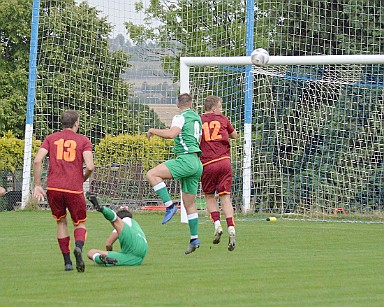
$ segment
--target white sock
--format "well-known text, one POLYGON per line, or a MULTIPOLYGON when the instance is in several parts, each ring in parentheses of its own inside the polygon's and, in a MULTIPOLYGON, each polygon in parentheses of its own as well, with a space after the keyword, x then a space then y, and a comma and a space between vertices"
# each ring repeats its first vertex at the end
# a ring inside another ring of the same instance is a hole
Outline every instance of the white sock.
POLYGON ((228 232, 229 234, 234 233, 235 235, 235 230, 234 226, 229 226, 228 228, 228 232))
POLYGON ((101 255, 99 254, 101 253, 95 253, 92 258, 93 258, 94 263, 95 262, 95 258, 101 255))
POLYGON ((220 220, 218 220, 214 222, 215 229, 216 229, 220 226, 221 226, 220 220))

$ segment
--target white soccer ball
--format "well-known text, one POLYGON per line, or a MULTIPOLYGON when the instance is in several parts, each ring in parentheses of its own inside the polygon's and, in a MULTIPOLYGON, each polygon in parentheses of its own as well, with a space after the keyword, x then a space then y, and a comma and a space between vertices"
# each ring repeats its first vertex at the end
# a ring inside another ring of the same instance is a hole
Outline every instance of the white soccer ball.
POLYGON ((269 60, 269 55, 268 51, 262 48, 256 48, 251 54, 251 60, 254 65, 259 66, 263 66, 267 64, 269 60))

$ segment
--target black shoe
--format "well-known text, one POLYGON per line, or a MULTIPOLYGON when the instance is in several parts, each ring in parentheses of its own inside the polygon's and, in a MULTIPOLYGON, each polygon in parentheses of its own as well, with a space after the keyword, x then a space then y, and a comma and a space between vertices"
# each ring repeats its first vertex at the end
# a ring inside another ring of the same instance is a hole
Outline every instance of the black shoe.
POLYGON ((85 264, 83 260, 82 253, 81 249, 78 247, 76 247, 74 251, 75 259, 76 257, 76 267, 78 272, 84 272, 85 270, 85 264))
POLYGON ((116 265, 117 265, 117 259, 108 257, 107 255, 100 255, 99 258, 103 263, 107 265, 107 264, 116 265))
POLYGON ((102 207, 99 203, 95 194, 91 193, 92 192, 87 192, 86 195, 87 199, 92 203, 94 207, 97 211, 102 212, 102 207))
POLYGON ((69 263, 65 264, 65 271, 72 271, 73 269, 72 263, 69 263))

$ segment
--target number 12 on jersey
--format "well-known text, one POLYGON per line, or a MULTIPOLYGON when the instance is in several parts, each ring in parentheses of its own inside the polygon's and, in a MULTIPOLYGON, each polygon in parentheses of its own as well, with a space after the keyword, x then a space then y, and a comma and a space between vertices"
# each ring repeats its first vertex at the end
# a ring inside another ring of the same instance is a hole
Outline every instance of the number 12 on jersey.
POLYGON ((217 140, 222 138, 222 135, 220 134, 219 133, 221 126, 220 122, 218 121, 213 121, 209 122, 205 122, 202 126, 203 133, 205 141, 207 142, 217 140), (212 134, 210 133, 211 131, 211 129, 213 129, 212 134))

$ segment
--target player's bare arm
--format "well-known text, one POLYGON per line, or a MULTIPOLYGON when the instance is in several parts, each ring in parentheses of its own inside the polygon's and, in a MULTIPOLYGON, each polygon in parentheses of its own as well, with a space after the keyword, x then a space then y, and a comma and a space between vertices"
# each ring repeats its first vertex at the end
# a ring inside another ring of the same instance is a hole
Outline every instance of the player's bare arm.
POLYGON ((45 191, 44 190, 41 185, 42 164, 43 161, 48 152, 45 148, 40 148, 34 160, 33 171, 34 169, 34 182, 35 188, 34 186, 33 196, 39 200, 37 201, 43 201, 46 195, 45 191))
POLYGON ((113 250, 113 246, 114 242, 118 239, 118 233, 116 232, 112 232, 110 236, 107 238, 106 243, 106 249, 107 251, 111 251, 113 250))
POLYGON ((235 130, 227 136, 230 136, 228 137, 232 139, 236 139, 237 137, 237 131, 235 130))
POLYGON ((160 129, 150 128, 146 134, 147 135, 147 139, 149 140, 151 136, 155 135, 166 139, 172 139, 176 137, 181 131, 181 128, 176 126, 173 126, 173 127, 165 129, 160 129))
POLYGON ((94 170, 94 168, 93 155, 91 151, 84 151, 83 153, 83 157, 86 167, 84 175, 84 181, 86 181, 92 173, 94 170))

